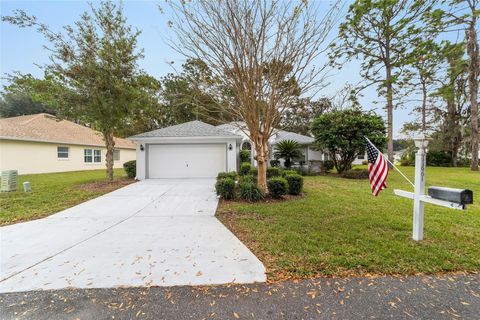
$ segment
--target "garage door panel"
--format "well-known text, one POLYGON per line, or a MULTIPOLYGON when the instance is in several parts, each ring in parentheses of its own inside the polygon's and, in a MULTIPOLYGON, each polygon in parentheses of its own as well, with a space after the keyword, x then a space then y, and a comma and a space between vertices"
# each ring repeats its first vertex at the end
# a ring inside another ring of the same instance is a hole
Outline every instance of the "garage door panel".
POLYGON ((148 178, 209 178, 216 177, 217 173, 221 171, 226 171, 226 146, 223 144, 166 144, 162 145, 150 145, 148 157, 148 178))

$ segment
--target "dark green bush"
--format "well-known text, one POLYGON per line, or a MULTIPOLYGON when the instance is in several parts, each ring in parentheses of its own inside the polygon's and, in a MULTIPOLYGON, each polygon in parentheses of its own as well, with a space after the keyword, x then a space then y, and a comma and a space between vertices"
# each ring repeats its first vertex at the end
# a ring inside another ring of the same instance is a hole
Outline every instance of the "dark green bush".
POLYGON ((277 177, 267 180, 267 184, 269 192, 272 197, 273 198, 277 199, 281 198, 288 193, 288 184, 285 178, 277 177))
POLYGON ((258 168, 253 166, 250 169, 248 174, 250 175, 257 176, 258 176, 258 168))
POLYGON ((368 179, 369 177, 369 173, 367 169, 352 169, 350 170, 345 171, 342 173, 342 177, 349 179, 368 179))
POLYGON ((216 194, 222 198, 223 199, 227 200, 231 200, 235 198, 235 182, 233 179, 229 178, 223 178, 225 179, 220 179, 217 181, 215 186, 216 190, 216 194))
POLYGON ((291 174, 293 175, 289 175, 285 176, 286 181, 287 179, 289 194, 295 195, 299 195, 302 192, 304 179, 301 175, 295 174, 291 174))
POLYGON ((280 160, 274 159, 272 160, 270 160, 270 166, 273 167, 279 167, 280 165, 280 160))
POLYGON ((299 174, 294 170, 283 170, 282 175, 284 177, 288 175, 292 175, 299 174))
POLYGON ((328 173, 329 172, 334 168, 334 162, 331 160, 324 160, 323 162, 323 166, 324 172, 328 173))
POLYGON ((442 151, 429 151, 426 156, 426 162, 427 166, 429 166, 450 167, 452 164, 452 158, 450 153, 442 151))
POLYGON ((257 183, 257 177, 254 176, 249 174, 250 175, 247 175, 240 177, 239 182, 239 184, 244 183, 257 183))
POLYGON ((303 166, 299 167, 297 167, 293 168, 293 172, 294 171, 298 174, 304 176, 309 175, 309 171, 307 167, 303 166))
POLYGON ((255 202, 261 200, 263 197, 263 193, 261 189, 257 185, 256 181, 248 181, 244 180, 240 182, 239 183, 239 194, 241 199, 251 202, 255 202))
POLYGON ((237 178, 237 173, 234 171, 230 172, 219 172, 217 176, 217 180, 223 179, 226 178, 230 178, 234 180, 237 178))
POLYGON ((136 176, 136 160, 132 160, 124 163, 123 166, 128 178, 135 178, 136 176))
POLYGON ((247 162, 250 163, 251 161, 251 154, 250 150, 240 150, 239 156, 240 158, 241 163, 247 162))
POLYGON ((280 168, 276 167, 268 167, 267 170, 266 174, 267 178, 277 177, 281 176, 282 173, 280 168))
POLYGON ((250 173, 250 171, 252 167, 250 163, 244 162, 245 163, 241 163, 239 173, 240 176, 244 176, 250 173))
POLYGON ((405 152, 401 157, 400 161, 400 165, 403 166, 414 166, 415 162, 415 156, 414 152, 405 152))

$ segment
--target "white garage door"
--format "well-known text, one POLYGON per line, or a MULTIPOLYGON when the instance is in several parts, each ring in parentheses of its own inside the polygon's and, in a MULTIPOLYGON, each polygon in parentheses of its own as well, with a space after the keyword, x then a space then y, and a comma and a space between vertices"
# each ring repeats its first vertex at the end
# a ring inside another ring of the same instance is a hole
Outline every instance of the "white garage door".
POLYGON ((226 171, 226 144, 165 144, 163 145, 150 145, 148 151, 148 178, 207 178, 216 177, 219 171, 226 171))

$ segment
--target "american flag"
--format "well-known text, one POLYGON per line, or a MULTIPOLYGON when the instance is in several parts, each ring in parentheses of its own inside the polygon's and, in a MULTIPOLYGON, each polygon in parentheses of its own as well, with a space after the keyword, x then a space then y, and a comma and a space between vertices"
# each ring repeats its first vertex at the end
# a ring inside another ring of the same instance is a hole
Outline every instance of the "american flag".
POLYGON ((388 178, 389 167, 386 159, 371 142, 367 138, 366 144, 368 159, 368 165, 369 177, 372 193, 375 196, 377 196, 379 192, 387 187, 386 182, 387 176, 388 178))

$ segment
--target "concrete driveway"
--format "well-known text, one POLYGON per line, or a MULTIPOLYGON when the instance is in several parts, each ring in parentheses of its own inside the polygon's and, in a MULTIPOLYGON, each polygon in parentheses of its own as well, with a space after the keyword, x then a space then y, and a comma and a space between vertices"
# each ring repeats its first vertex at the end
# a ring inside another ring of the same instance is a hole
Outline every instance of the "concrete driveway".
POLYGON ((262 282, 266 279, 264 266, 239 240, 214 217, 218 201, 214 192, 214 179, 158 179, 138 182, 43 219, 8 226, 0 228, 1 254, 0 292, 11 292, 44 289, 57 289, 69 287, 84 288, 101 288, 125 286, 164 286, 262 282))

